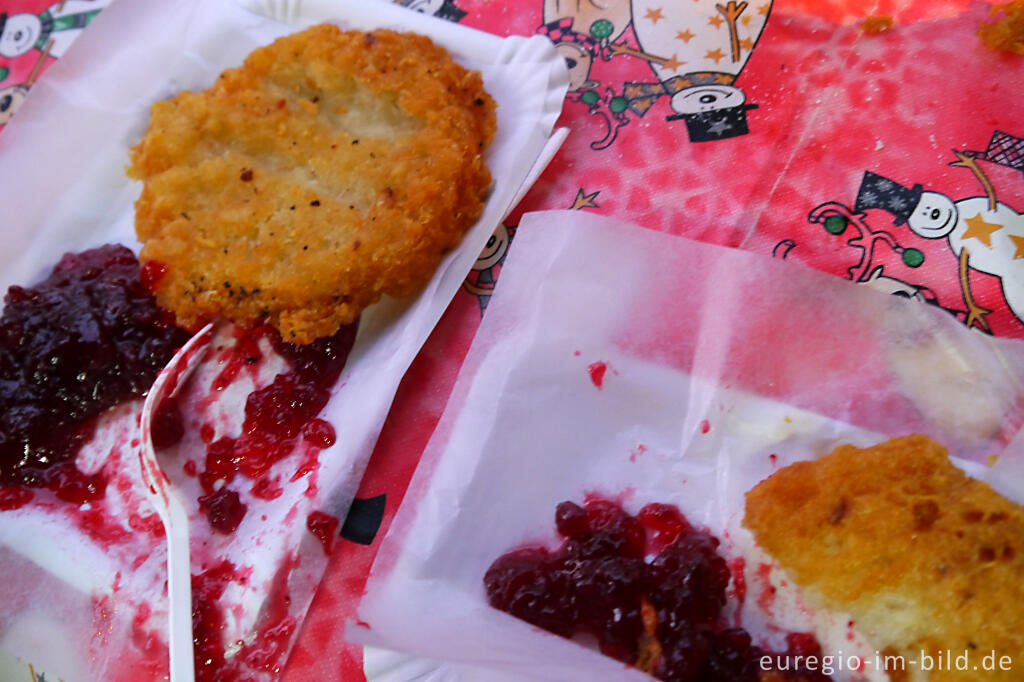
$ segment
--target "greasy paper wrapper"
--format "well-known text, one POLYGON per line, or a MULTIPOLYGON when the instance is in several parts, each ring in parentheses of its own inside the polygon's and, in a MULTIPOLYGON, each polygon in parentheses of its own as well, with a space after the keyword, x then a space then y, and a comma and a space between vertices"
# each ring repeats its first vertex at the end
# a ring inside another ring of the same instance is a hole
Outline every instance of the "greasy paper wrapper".
MULTIPOLYGON (((247 641, 283 603, 294 636, 326 564, 325 550, 305 526, 309 513, 320 510, 343 520, 402 375, 460 285, 489 236, 553 152, 549 139, 568 82, 564 63, 545 38, 496 38, 386 4, 351 2, 186 2, 162 0, 113 3, 34 89, 21 114, 0 139, 0 205, 5 206, 5 240, 0 252, 0 287, 39 281, 63 254, 117 241, 135 248, 132 206, 142 186, 124 176, 129 147, 144 135, 150 104, 184 90, 208 87, 222 70, 240 64, 251 50, 304 26, 329 20, 348 28, 388 27, 425 33, 450 50, 462 65, 482 71, 487 89, 498 101, 498 130, 486 158, 494 180, 483 216, 419 295, 408 300, 385 300, 364 312, 349 360, 321 417, 335 426, 337 443, 313 457, 312 471, 290 480, 311 452, 302 446, 271 469, 284 490, 278 499, 266 502, 250 495, 251 482, 240 475, 233 485, 249 508, 240 528, 230 536, 215 534, 198 508, 199 482, 182 471, 190 458, 202 468, 206 450, 197 433, 199 423, 213 423, 217 437, 238 435, 248 392, 269 383, 284 363, 264 341, 262 361, 243 370, 222 392, 210 389, 235 343, 231 327, 224 328, 181 398, 188 434, 178 447, 161 455, 162 465, 190 516, 193 575, 229 559, 247 581, 230 584, 221 602, 227 614, 225 642, 247 641)), ((29 506, 0 514, 0 647, 65 680, 155 679, 167 676, 166 552, 160 521, 141 493, 138 465, 140 399, 121 406, 102 419, 95 436, 78 457, 79 468, 111 473, 105 499, 78 509, 39 493, 29 506)), ((273 677, 286 660, 292 637, 262 677, 273 677)))
POLYGON ((650 502, 671 503, 721 540, 724 557, 745 559, 746 597, 740 609, 733 595, 726 613, 775 650, 786 649, 780 631, 816 631, 826 652, 874 654, 859 632, 847 630, 847 618, 816 609, 770 565, 742 524, 745 492, 783 465, 824 455, 843 442, 866 446, 892 436, 923 432, 942 442, 965 468, 1019 501, 1021 454, 1006 446, 1020 425, 1024 390, 1024 345, 971 331, 940 309, 884 294, 771 258, 668 236, 581 212, 550 212, 525 215, 499 285, 443 415, 376 562, 350 638, 407 654, 367 651, 367 675, 373 680, 537 679, 567 681, 650 679, 580 644, 549 634, 488 606, 482 580, 491 562, 505 552, 531 543, 558 544, 553 522, 556 504, 595 493, 619 500, 631 514, 650 502), (605 363, 603 380, 588 369, 605 363), (993 468, 986 457, 1005 451, 993 468))

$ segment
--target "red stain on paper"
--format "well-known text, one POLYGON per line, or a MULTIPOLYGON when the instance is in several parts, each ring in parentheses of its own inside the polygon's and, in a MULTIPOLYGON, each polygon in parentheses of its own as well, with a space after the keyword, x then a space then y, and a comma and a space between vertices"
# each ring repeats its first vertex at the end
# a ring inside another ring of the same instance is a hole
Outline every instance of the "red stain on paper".
POLYGON ((604 378, 608 368, 607 363, 600 361, 590 364, 587 369, 593 384, 599 389, 602 389, 604 378))
POLYGON ((639 444, 630 452, 630 456, 629 458, 631 462, 634 462, 647 451, 647 447, 643 444, 639 444))
POLYGON ((256 366, 262 357, 262 353, 259 347, 260 334, 252 334, 248 329, 238 328, 234 331, 235 345, 217 348, 220 353, 216 361, 223 366, 211 386, 212 392, 219 392, 231 385, 242 370, 247 368, 251 377, 255 381, 257 374, 256 366))
POLYGON ((254 497, 266 500, 272 500, 276 499, 282 495, 283 491, 278 478, 274 478, 267 476, 261 478, 252 486, 251 491, 254 497))
POLYGON ((313 511, 307 518, 307 528, 320 542, 323 548, 325 555, 330 555, 333 545, 334 538, 338 533, 339 520, 335 517, 320 511, 313 511))
POLYGON ((774 603, 776 595, 776 588, 771 584, 770 579, 772 568, 770 564, 764 563, 760 563, 757 572, 758 580, 763 585, 757 601, 759 607, 768 615, 772 615, 771 609, 774 603))
POLYGON ((728 561, 727 563, 733 578, 733 587, 731 594, 738 602, 741 607, 744 603, 746 594, 745 569, 745 559, 742 557, 737 557, 728 561))
POLYGON ((728 595, 736 599, 737 607, 735 613, 735 624, 738 628, 741 624, 741 613, 745 600, 746 594, 745 565, 745 559, 742 557, 735 557, 727 562, 728 567, 732 575, 733 582, 733 586, 728 595))
POLYGON ((709 433, 711 427, 709 421, 706 419, 701 421, 700 426, 701 434, 705 434, 709 433))

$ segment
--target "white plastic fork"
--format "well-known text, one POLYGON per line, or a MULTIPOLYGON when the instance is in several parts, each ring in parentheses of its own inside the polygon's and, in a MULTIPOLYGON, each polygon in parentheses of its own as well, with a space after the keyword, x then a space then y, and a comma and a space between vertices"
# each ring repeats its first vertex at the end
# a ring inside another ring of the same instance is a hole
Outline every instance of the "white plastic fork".
POLYGON ((181 502, 175 493, 169 489, 169 481, 156 458, 152 440, 152 420, 157 409, 165 399, 175 395, 204 357, 213 336, 213 325, 209 324, 179 350, 158 376, 145 400, 141 413, 139 463, 146 496, 154 506, 164 526, 167 544, 168 600, 169 621, 168 636, 170 678, 172 682, 194 682, 194 664, 189 536, 188 517, 181 502))

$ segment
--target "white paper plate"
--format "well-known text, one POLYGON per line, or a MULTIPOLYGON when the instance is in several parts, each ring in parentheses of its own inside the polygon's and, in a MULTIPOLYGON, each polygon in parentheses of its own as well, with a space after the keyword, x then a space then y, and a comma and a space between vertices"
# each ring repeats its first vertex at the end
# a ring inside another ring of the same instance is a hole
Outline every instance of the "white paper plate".
MULTIPOLYGON (((343 514, 354 494, 400 380, 459 287, 490 235, 547 163, 565 134, 551 135, 569 82, 564 62, 545 38, 498 38, 384 3, 335 0, 310 2, 150 0, 112 3, 85 31, 66 55, 47 72, 4 133, 0 172, 0 205, 5 206, 4 239, 0 246, 0 287, 39 280, 63 254, 115 241, 134 247, 133 205, 142 185, 125 177, 129 148, 145 132, 150 104, 182 90, 206 88, 223 69, 239 64, 250 51, 298 28, 327 21, 353 28, 387 27, 424 33, 450 50, 462 65, 482 71, 487 89, 498 103, 498 130, 486 158, 495 180, 482 216, 455 251, 448 255, 421 294, 408 300, 385 300, 364 312, 355 346, 326 413, 334 423, 343 423, 345 434, 320 461, 320 496, 309 504, 343 514)), ((76 536, 73 527, 28 511, 0 515, 0 548, 30 556, 37 566, 55 576, 74 593, 110 597, 120 563, 98 551, 86 560, 66 539, 76 536)), ((56 672, 66 681, 88 678, 84 643, 73 656, 26 637, 9 637, 23 620, 45 616, 57 621, 59 609, 5 614, 0 604, 0 646, 56 672)), ((308 534, 299 522, 293 531, 245 548, 246 563, 279 561, 285 548, 295 549, 308 534)), ((292 599, 307 604, 312 595, 312 585, 292 599)), ((259 599, 242 605, 254 617, 262 604, 259 599)), ((64 638, 71 645, 88 634, 74 630, 64 638)))

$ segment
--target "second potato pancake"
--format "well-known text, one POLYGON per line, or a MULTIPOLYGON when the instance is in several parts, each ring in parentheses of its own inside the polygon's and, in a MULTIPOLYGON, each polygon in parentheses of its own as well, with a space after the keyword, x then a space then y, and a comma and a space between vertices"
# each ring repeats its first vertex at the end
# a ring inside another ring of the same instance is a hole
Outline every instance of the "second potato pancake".
POLYGON ((219 314, 241 324, 271 323, 288 342, 305 343, 333 333, 385 294, 403 297, 427 282, 445 252, 455 247, 480 214, 491 179, 482 157, 495 132, 495 105, 478 75, 454 63, 448 53, 425 37, 382 30, 364 34, 324 24, 281 39, 250 54, 242 67, 224 72, 211 88, 200 93, 184 92, 152 107, 149 131, 132 152, 131 175, 146 182, 136 206, 136 230, 143 247, 140 260, 158 262, 152 284, 159 303, 174 312, 180 325, 193 329, 219 314))

